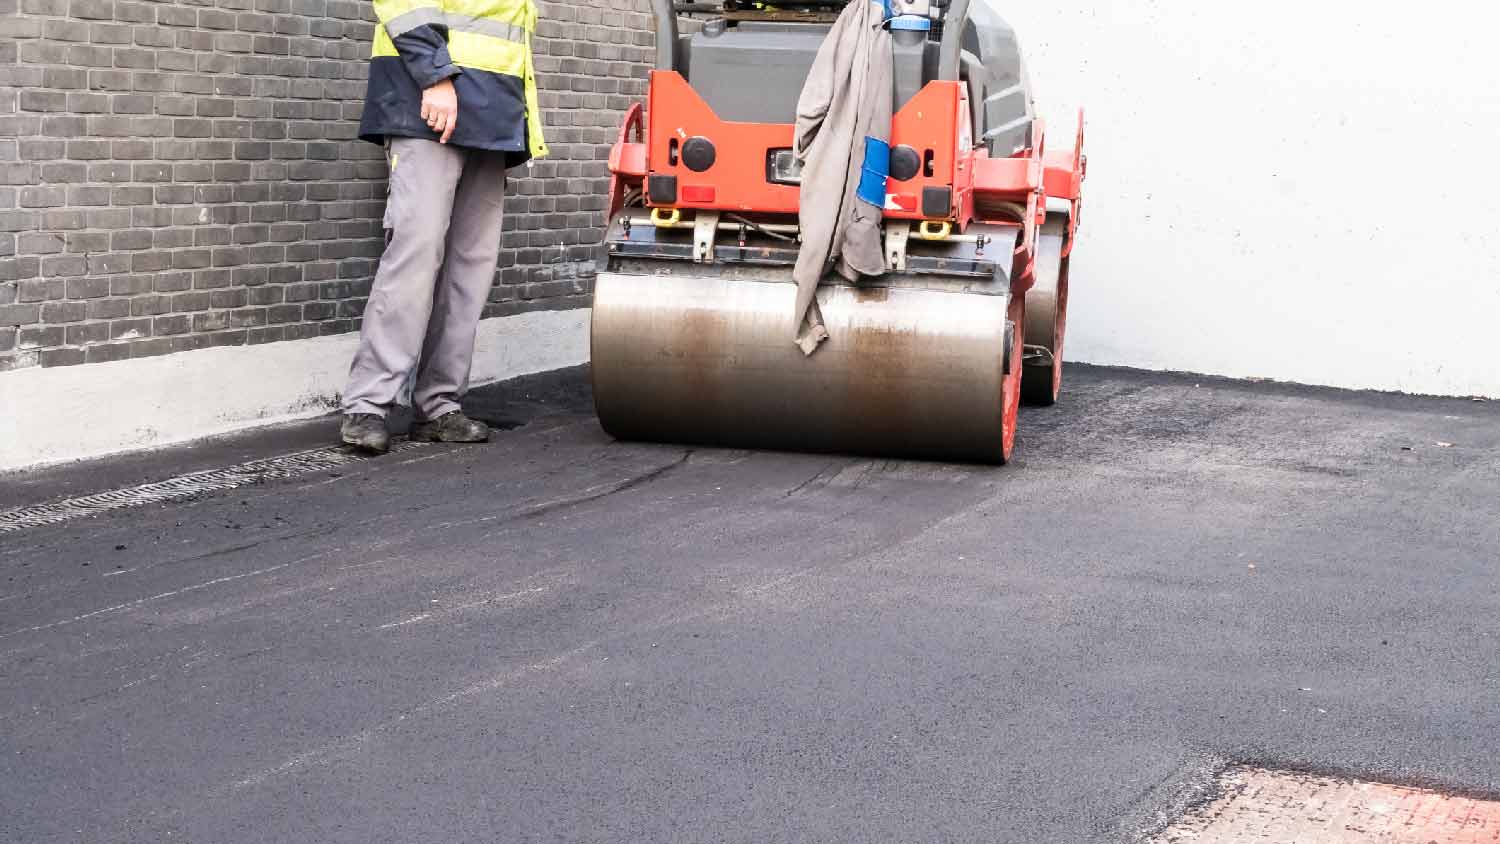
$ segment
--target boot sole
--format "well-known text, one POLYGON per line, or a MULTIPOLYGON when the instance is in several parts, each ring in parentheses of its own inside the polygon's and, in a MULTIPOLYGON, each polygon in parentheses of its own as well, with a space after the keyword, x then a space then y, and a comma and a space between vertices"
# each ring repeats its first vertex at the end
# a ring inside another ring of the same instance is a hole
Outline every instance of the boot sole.
POLYGON ((388 444, 380 446, 348 439, 342 439, 342 444, 362 453, 373 455, 383 455, 389 453, 390 448, 388 444))
POLYGON ((460 444, 478 444, 490 442, 488 436, 478 439, 453 439, 445 438, 437 434, 423 434, 413 433, 409 435, 409 439, 414 442, 460 444))

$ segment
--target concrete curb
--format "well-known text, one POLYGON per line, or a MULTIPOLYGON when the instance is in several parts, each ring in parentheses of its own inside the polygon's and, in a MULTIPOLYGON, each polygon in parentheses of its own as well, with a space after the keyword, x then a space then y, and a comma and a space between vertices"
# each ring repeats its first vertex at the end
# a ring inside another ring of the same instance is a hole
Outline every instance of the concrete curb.
MULTIPOLYGON (((356 333, 258 346, 215 348, 163 356, 71 367, 21 369, 0 376, 0 471, 10 471, 173 444, 251 428, 324 415, 335 410, 349 363, 359 340, 356 333)), ((481 322, 472 381, 475 385, 584 363, 588 358, 589 309, 530 312, 481 322)))

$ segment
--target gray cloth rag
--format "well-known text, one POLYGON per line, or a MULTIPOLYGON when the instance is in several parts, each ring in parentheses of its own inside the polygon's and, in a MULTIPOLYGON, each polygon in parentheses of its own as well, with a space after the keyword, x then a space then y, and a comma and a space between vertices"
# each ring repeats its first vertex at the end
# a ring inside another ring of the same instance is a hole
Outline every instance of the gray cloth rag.
POLYGON ((802 242, 793 275, 798 287, 794 325, 796 342, 805 355, 811 355, 829 335, 816 300, 816 289, 830 266, 849 282, 884 273, 882 230, 883 209, 861 201, 856 194, 861 178, 867 137, 888 143, 892 116, 892 39, 884 25, 883 3, 857 0, 847 5, 820 47, 799 99, 795 129, 796 154, 803 165, 799 214, 802 242))

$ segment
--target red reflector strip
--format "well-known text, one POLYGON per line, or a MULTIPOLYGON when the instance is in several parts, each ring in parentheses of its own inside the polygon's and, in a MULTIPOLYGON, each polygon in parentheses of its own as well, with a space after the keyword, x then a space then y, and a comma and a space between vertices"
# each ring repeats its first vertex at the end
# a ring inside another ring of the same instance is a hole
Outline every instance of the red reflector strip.
POLYGON ((682 186, 680 193, 681 202, 708 203, 715 201, 716 196, 716 188, 712 186, 682 186))
POLYGON ((918 198, 914 195, 893 194, 890 198, 893 204, 899 209, 905 211, 915 211, 918 206, 918 198))

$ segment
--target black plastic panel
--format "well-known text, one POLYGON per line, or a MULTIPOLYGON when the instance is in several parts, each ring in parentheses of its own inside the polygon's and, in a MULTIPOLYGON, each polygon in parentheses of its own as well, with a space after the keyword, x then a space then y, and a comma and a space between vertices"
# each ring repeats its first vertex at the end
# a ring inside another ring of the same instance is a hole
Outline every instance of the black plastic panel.
POLYGON ((676 204, 678 193, 677 176, 651 174, 647 178, 648 196, 651 202, 655 204, 676 204))
POLYGON ((938 219, 949 218, 952 213, 952 192, 950 187, 927 187, 923 189, 922 200, 922 213, 924 217, 938 219))

